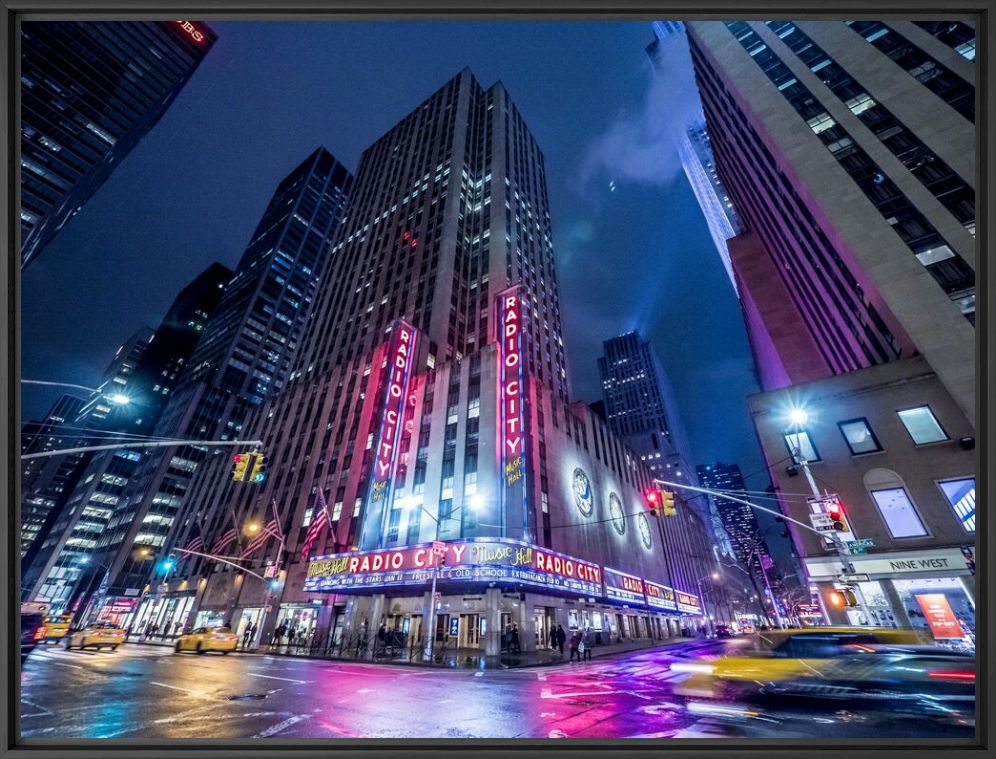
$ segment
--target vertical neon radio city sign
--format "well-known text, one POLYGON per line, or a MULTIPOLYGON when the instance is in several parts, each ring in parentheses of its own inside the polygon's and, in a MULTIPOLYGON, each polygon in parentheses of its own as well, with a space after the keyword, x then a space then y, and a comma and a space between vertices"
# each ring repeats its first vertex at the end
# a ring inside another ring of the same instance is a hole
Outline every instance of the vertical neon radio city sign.
POLYGON ((499 370, 498 404, 499 412, 498 442, 503 514, 501 524, 506 525, 509 508, 514 505, 520 505, 523 528, 528 533, 525 480, 525 416, 523 403, 526 393, 523 370, 522 337, 523 324, 522 287, 515 286, 498 294, 498 319, 497 323, 499 370))
POLYGON ((412 326, 401 320, 396 320, 393 326, 387 352, 383 378, 384 386, 382 400, 380 404, 380 425, 375 440, 374 456, 364 524, 363 548, 379 546, 381 538, 385 534, 392 480, 396 467, 399 445, 403 429, 408 387, 415 356, 416 332, 412 326))

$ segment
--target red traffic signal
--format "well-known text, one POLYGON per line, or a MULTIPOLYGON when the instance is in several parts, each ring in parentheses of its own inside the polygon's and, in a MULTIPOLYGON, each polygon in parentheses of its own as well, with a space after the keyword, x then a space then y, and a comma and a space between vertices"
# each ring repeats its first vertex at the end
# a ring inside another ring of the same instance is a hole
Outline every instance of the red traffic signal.
POLYGON ((843 506, 838 499, 826 503, 826 512, 832 522, 833 530, 841 532, 850 532, 849 527, 843 506))
POLYGON ((645 498, 649 511, 655 516, 660 505, 659 492, 655 490, 649 490, 645 492, 645 498))

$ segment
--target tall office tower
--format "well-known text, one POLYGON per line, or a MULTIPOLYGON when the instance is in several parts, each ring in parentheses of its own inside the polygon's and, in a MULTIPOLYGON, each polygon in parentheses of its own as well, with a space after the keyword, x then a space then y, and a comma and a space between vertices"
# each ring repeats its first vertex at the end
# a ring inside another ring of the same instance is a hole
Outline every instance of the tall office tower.
MULTIPOLYGON (((22 465, 22 503, 20 519, 21 529, 21 554, 22 558, 35 540, 56 500, 65 488, 65 479, 72 467, 65 457, 54 456, 24 461, 22 465)), ((21 455, 70 448, 69 442, 77 439, 79 435, 74 423, 85 401, 75 396, 64 394, 55 402, 42 421, 27 422, 22 428, 21 455)))
MULTIPOLYGON (((767 544, 762 535, 756 515, 751 507, 719 495, 710 495, 718 512, 725 530, 729 537, 734 557, 745 567, 750 567, 755 574, 760 574, 760 562, 765 558, 770 559, 767 544)), ((696 469, 700 484, 706 488, 731 492, 731 494, 745 500, 749 500, 744 480, 739 466, 735 464, 716 463, 711 465, 698 465, 696 469)))
POLYGON ((830 508, 828 499, 799 499, 799 461, 804 459, 848 512, 839 536, 862 547, 849 561, 858 578, 853 590, 864 600, 861 610, 833 604, 842 566, 824 538, 791 522, 787 526, 828 621, 925 626, 920 603, 931 588, 944 595, 967 637, 971 635, 974 601, 972 556, 975 526, 975 169, 975 68, 969 59, 918 23, 900 21, 689 22, 688 37, 718 171, 746 230, 729 244, 763 391, 747 401, 783 512, 804 524, 830 508))
MULTIPOLYGON (((688 123, 680 125, 680 134, 675 135, 678 152, 684 172, 706 221, 712 241, 736 292, 737 286, 732 267, 727 241, 742 231, 735 209, 718 175, 704 119, 699 115, 688 123)), ((676 64, 679 59, 687 60, 685 28, 683 22, 652 22, 656 38, 646 49, 656 75, 669 82, 682 75, 683 67, 676 64)))
MULTIPOLYGON (((29 596, 65 604, 80 580, 82 559, 90 560, 129 479, 140 456, 137 450, 122 450, 71 454, 25 462, 22 498, 22 524, 37 523, 37 550, 24 554, 22 585, 29 596), (30 468, 37 462, 43 465, 38 476, 31 476, 30 468)), ((217 308, 232 271, 215 262, 177 295, 155 333, 145 327, 118 351, 102 383, 74 417, 63 424, 63 430, 72 447, 94 446, 150 433, 197 344, 211 313, 217 308)))
POLYGON ((243 436, 263 441, 268 477, 261 483, 233 482, 231 455, 211 457, 197 473, 176 530, 165 547, 179 560, 162 595, 144 602, 133 623, 231 624, 240 632, 251 622, 267 637, 280 619, 316 642, 376 629, 381 621, 415 638, 455 638, 460 646, 498 653, 502 630, 517 623, 525 651, 548 638, 551 625, 589 626, 605 635, 658 636, 678 629, 681 615, 702 614, 695 582, 709 570, 683 546, 672 546, 642 502, 650 471, 581 403, 569 403, 543 155, 501 83, 484 90, 466 68, 414 109, 363 153, 341 231, 286 390, 248 418, 243 436), (273 584, 178 551, 199 543, 244 555, 247 566, 274 579, 273 584), (449 563, 437 576, 441 610, 429 628, 429 543, 439 540, 449 563), (316 519, 319 530, 305 541, 316 519))
POLYGON ((202 22, 180 21, 142 22, 99 21, 77 22, 27 21, 21 23, 21 241, 22 269, 30 263, 108 178, 116 167, 161 118, 217 39, 215 33, 202 22))
POLYGON ((689 22, 688 37, 718 171, 747 230, 730 244, 764 390, 841 374, 921 353, 970 420, 975 418, 974 327, 975 249, 974 69, 969 62, 910 22, 771 22, 689 22))
MULTIPOLYGON (((193 354, 153 431, 156 436, 210 441, 239 439, 246 414, 283 388, 319 282, 328 264, 330 237, 338 230, 352 176, 325 148, 318 148, 279 183, 193 354)), ((193 445, 167 449, 147 449, 97 544, 97 559, 109 567, 107 594, 101 601, 116 608, 126 608, 156 563, 199 464, 213 451, 220 451, 227 461, 234 449, 193 445)), ((84 595, 96 587, 97 573, 89 584, 80 586, 84 595)))

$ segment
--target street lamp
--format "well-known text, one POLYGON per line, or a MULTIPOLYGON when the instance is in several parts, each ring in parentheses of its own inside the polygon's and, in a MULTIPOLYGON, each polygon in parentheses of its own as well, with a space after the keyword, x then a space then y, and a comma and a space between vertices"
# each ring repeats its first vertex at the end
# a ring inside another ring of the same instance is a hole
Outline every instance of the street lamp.
POLYGON ((705 606, 705 597, 702 588, 702 583, 704 580, 711 579, 714 581, 719 580, 720 576, 718 572, 715 571, 707 575, 700 578, 696 581, 698 587, 699 595, 702 605, 703 612, 707 618, 711 621, 712 618, 709 616, 705 606))
POLYGON ((257 522, 252 521, 246 524, 243 529, 245 534, 252 536, 256 535, 261 529, 261 525, 257 522))
MULTIPOLYGON (((436 602, 436 587, 439 561, 441 556, 435 552, 437 548, 434 544, 433 549, 435 559, 432 564, 432 579, 430 601, 426 632, 426 640, 423 650, 423 661, 431 661, 433 644, 435 635, 434 630, 436 602)), ((450 511, 446 519, 450 517, 465 507, 477 512, 483 505, 483 498, 477 493, 468 498, 464 504, 450 511)), ((410 508, 414 506, 418 508, 436 523, 436 542, 438 542, 441 520, 429 511, 413 497, 406 505, 410 508)), ((443 548, 442 556, 446 555, 443 548)))

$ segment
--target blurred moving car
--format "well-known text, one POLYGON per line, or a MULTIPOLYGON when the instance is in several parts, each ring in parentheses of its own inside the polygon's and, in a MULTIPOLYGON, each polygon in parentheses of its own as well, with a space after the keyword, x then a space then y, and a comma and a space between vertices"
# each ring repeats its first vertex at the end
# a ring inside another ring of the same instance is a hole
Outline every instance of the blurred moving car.
POLYGON ((805 674, 813 674, 839 656, 854 652, 853 646, 871 646, 877 644, 915 645, 926 642, 923 634, 912 630, 889 628, 852 627, 821 627, 765 631, 738 642, 745 644, 740 653, 694 662, 672 664, 672 671, 689 673, 689 677, 675 684, 674 691, 677 695, 711 698, 747 697, 758 692, 764 684, 793 678, 805 674))
POLYGON ((108 622, 96 622, 78 630, 71 631, 64 637, 66 650, 76 647, 82 650, 89 647, 100 649, 107 648, 114 650, 125 641, 126 632, 121 628, 108 622))
POLYGON ((921 713, 939 712, 974 721, 975 701, 976 661, 973 655, 936 646, 858 645, 853 653, 838 657, 820 669, 818 675, 805 675, 768 685, 764 690, 767 694, 819 700, 846 701, 850 703, 875 702, 874 707, 921 713))
POLYGON ((22 664, 40 641, 44 639, 46 634, 46 628, 44 622, 45 618, 44 614, 37 612, 29 612, 21 611, 21 649, 20 658, 22 664))
POLYGON ((211 651, 218 651, 224 655, 237 649, 238 638, 227 625, 213 628, 201 627, 180 636, 175 645, 175 652, 192 651, 201 654, 211 651))
POLYGON ((736 632, 729 625, 723 624, 715 625, 715 635, 717 639, 727 639, 736 637, 736 632))
POLYGON ((44 639, 44 643, 57 642, 63 639, 68 632, 71 625, 72 615, 53 615, 45 618, 46 634, 44 639))

